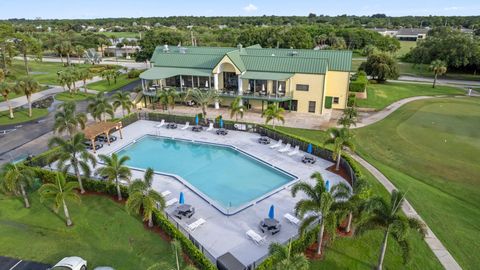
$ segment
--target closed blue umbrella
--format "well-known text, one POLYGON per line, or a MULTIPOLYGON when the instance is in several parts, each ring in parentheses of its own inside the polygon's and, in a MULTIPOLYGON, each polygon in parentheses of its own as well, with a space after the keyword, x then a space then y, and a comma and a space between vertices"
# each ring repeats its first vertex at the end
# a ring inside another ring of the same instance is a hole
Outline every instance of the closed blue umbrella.
POLYGON ((195 120, 195 124, 198 125, 199 123, 199 119, 198 115, 196 115, 195 120))
POLYGON ((307 151, 309 154, 312 154, 313 150, 312 144, 308 144, 307 151))
POLYGON ((223 119, 220 119, 220 123, 219 121, 220 128, 223 128, 224 124, 223 119))
POLYGON ((329 192, 330 190, 330 183, 328 179, 325 183, 326 190, 329 192))
POLYGON ((274 219, 275 214, 274 205, 271 205, 270 210, 269 208, 269 213, 268 215, 270 219, 274 219))
POLYGON ((179 204, 184 204, 184 196, 183 192, 180 192, 179 204))

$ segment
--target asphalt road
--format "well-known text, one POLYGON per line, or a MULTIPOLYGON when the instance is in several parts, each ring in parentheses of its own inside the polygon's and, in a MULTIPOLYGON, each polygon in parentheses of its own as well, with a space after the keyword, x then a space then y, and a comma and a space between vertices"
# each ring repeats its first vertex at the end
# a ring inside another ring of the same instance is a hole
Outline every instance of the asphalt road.
POLYGON ((6 257, 0 256, 0 270, 45 270, 50 268, 51 266, 46 264, 28 261, 25 261, 17 259, 6 257))

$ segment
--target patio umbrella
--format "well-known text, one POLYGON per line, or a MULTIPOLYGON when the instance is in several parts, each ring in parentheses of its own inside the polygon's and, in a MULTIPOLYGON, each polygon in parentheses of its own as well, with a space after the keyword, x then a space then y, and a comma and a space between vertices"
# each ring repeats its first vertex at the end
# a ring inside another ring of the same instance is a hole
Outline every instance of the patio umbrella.
POLYGON ((275 214, 274 216, 275 209, 274 211, 274 205, 271 205, 269 211, 268 217, 271 219, 274 219, 275 214))
POLYGON ((180 204, 184 204, 184 196, 183 192, 180 192, 179 203, 180 204))
POLYGON ((264 93, 265 89, 265 84, 262 84, 262 90, 264 93))
POLYGON ((329 192, 330 190, 330 183, 328 179, 325 183, 326 190, 329 192))
POLYGON ((200 124, 199 123, 199 119, 198 115, 196 115, 195 120, 196 125, 200 124))
POLYGON ((223 128, 224 124, 223 119, 220 119, 219 124, 220 128, 223 128))
POLYGON ((308 144, 307 151, 309 154, 312 154, 313 150, 312 144, 308 144))
POLYGON ((282 92, 282 85, 279 85, 278 90, 278 92, 282 92))
POLYGON ((209 88, 209 82, 207 80, 205 83, 205 88, 209 88))

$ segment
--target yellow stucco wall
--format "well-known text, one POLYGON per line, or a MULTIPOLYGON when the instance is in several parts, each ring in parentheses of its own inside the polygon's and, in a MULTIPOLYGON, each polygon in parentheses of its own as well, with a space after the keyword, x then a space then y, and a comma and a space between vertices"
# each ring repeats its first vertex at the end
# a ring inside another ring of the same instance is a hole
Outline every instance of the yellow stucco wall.
POLYGON ((349 76, 350 76, 349 72, 327 71, 326 78, 327 78, 326 89, 326 96, 339 97, 339 104, 332 104, 332 108, 337 109, 343 109, 346 107, 346 103, 348 98, 349 76))
POLYGON ((324 90, 325 76, 320 74, 300 74, 298 73, 293 76, 287 81, 286 86, 293 94, 293 99, 298 101, 297 108, 297 112, 308 113, 309 101, 316 101, 315 114, 322 114, 323 108, 324 90), (309 85, 309 91, 296 91, 296 84, 302 84, 309 85))
POLYGON ((227 55, 225 55, 214 68, 212 72, 212 73, 227 72, 234 72, 237 74, 241 74, 240 70, 236 67, 227 55))

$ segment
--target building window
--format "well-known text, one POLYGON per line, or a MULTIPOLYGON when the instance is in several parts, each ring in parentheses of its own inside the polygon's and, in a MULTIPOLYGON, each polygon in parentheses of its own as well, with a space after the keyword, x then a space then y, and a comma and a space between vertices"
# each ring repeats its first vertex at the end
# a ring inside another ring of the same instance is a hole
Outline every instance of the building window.
POLYGON ((339 97, 333 97, 333 104, 339 104, 339 97))
POLYGON ((301 84, 296 84, 296 90, 299 91, 309 91, 309 85, 301 84))
POLYGON ((313 113, 315 113, 316 106, 316 102, 314 101, 309 101, 308 112, 313 113))

